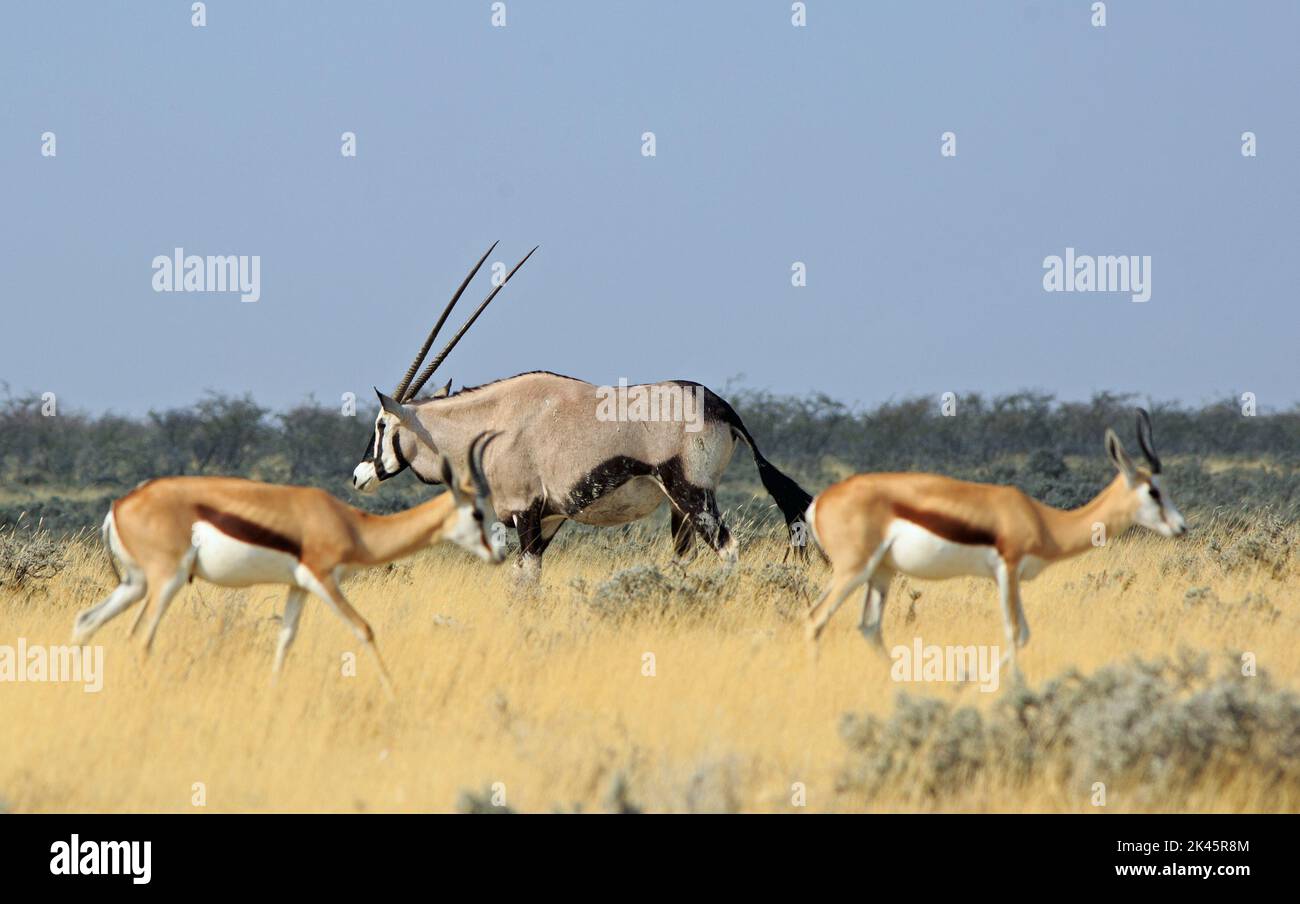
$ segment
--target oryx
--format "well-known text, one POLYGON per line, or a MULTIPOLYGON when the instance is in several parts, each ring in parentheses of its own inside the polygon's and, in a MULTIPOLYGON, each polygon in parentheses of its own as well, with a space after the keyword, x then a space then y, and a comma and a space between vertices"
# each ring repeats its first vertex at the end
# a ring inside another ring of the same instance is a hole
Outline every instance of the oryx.
POLYGON ((534 371, 451 393, 447 384, 430 398, 414 399, 431 375, 521 263, 488 296, 446 347, 413 379, 438 332, 464 290, 486 258, 486 253, 463 281, 390 398, 377 391, 382 404, 364 459, 354 468, 353 485, 363 492, 408 468, 424 483, 437 484, 439 454, 462 455, 473 438, 486 429, 501 434, 485 456, 484 467, 499 518, 517 531, 521 547, 518 565, 536 574, 544 551, 566 519, 601 527, 624 524, 649 516, 667 499, 671 505, 671 528, 677 555, 686 555, 694 532, 727 563, 736 559, 736 543, 719 514, 715 491, 738 442, 744 441, 753 455, 763 485, 781 511, 799 554, 804 553, 801 517, 812 497, 764 458, 739 416, 727 401, 696 382, 673 381, 635 386, 603 387, 557 373, 534 371), (668 419, 626 404, 628 396, 656 398, 667 407, 668 419))

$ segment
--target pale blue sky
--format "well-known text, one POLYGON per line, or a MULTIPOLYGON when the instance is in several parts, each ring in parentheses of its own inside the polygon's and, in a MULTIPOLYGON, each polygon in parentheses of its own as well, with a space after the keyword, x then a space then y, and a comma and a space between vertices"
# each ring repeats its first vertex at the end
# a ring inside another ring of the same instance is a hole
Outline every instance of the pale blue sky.
MULTIPOLYGON (((542 367, 604 383, 690 377, 718 387, 741 373, 747 386, 868 403, 919 393, 1043 389, 1073 399, 1107 388, 1190 402, 1251 390, 1265 407, 1300 402, 1297 286, 1300 3, 1109 2, 1107 28, 1090 27, 1090 2, 808 2, 808 27, 792 28, 789 2, 507 2, 508 27, 491 28, 489 0, 438 3, 210 2, 205 29, 191 28, 188 2, 23 3, 6 6, 0 38, 0 271, 4 292, 0 376, 16 392, 55 391, 66 406, 134 413, 193 402, 206 389, 252 394, 273 406, 393 384, 457 281, 494 238, 506 263, 542 246, 449 360, 443 374, 470 384, 542 367), (1045 294, 1041 260, 1070 246, 1082 253, 1151 255, 1154 295, 1143 305, 1123 295, 1045 294), (262 299, 152 292, 150 260, 180 245, 190 253, 261 255, 262 299), (957 158, 940 157, 940 133, 957 132, 957 158), (1241 157, 1242 131, 1258 133, 1259 157, 1241 157), (358 133, 358 158, 339 155, 343 131, 358 133), (808 263, 808 287, 789 285, 794 260, 808 263), (57 133, 57 158, 39 155, 43 131, 57 133), (642 158, 640 135, 656 132, 658 157, 642 158)), ((486 280, 462 302, 466 314, 486 290, 486 280)))

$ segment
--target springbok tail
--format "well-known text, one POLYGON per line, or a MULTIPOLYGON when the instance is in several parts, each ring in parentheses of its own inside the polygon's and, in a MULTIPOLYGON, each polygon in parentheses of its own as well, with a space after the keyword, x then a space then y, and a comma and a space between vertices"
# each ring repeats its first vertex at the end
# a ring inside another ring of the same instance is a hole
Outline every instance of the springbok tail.
POLYGON ((122 581, 122 574, 118 566, 117 558, 112 549, 111 532, 113 525, 113 511, 111 507, 109 513, 107 514, 101 527, 101 536, 110 564, 115 576, 120 584, 122 581))

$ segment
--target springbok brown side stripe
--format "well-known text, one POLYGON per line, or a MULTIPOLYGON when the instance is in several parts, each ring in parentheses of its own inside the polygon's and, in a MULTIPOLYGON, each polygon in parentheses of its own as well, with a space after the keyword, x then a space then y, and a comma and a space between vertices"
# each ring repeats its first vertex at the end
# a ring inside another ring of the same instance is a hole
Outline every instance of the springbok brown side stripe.
POLYGON ((894 503, 892 507, 894 515, 907 520, 951 542, 967 545, 997 546, 997 539, 994 533, 983 528, 973 526, 953 517, 936 512, 918 510, 901 503, 894 503))
POLYGON ((197 510, 200 517, 231 538, 255 545, 280 551, 300 559, 302 551, 301 547, 296 541, 277 532, 232 514, 221 512, 204 505, 198 505, 197 510))

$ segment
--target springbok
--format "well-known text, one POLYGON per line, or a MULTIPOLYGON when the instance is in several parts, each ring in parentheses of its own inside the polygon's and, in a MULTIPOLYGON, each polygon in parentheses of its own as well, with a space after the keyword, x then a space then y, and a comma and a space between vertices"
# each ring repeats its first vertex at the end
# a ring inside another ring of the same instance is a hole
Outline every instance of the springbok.
POLYGON ((159 622, 175 594, 196 576, 219 586, 242 587, 258 584, 286 584, 289 588, 272 674, 278 675, 295 636, 306 594, 315 594, 346 621, 376 662, 384 688, 391 693, 390 679, 374 644, 372 628, 343 595, 338 584, 351 572, 400 559, 439 542, 449 541, 494 564, 504 560, 504 548, 485 526, 495 520, 481 459, 493 437, 484 433, 471 442, 468 458, 471 486, 460 485, 446 456, 439 458, 440 479, 450 491, 406 511, 384 516, 362 512, 315 488, 283 486, 225 477, 171 477, 148 481, 112 505, 102 527, 103 538, 120 583, 106 599, 76 616, 72 643, 84 644, 102 625, 149 595, 130 631, 133 636, 148 608, 154 610, 144 640, 144 652, 150 651, 159 622))
POLYGON ((1119 473, 1106 489, 1082 507, 1067 512, 1039 503, 1014 487, 965 482, 933 474, 911 473, 859 474, 839 482, 820 493, 806 512, 813 537, 830 559, 834 575, 822 595, 807 611, 807 634, 815 642, 830 618, 854 590, 866 584, 859 620, 860 633, 884 653, 881 626, 886 594, 895 572, 929 580, 975 575, 994 578, 999 587, 1007 646, 1003 661, 1015 665, 1015 649, 1028 642, 1029 630, 1020 602, 1020 583, 1036 577, 1046 566, 1098 546, 1135 523, 1168 537, 1183 535, 1188 527, 1160 483, 1161 464, 1152 447, 1150 417, 1138 408, 1138 440, 1149 467, 1136 467, 1113 430, 1107 429, 1104 442, 1107 454, 1119 473))
POLYGON ((408 468, 424 483, 437 483, 437 456, 442 452, 456 454, 483 429, 503 430, 509 435, 493 447, 484 464, 501 521, 517 530, 520 543, 519 565, 535 577, 545 550, 565 520, 599 526, 621 525, 647 517, 668 500, 671 505, 671 529, 677 556, 689 553, 693 531, 727 563, 736 559, 736 543, 718 511, 715 491, 739 441, 750 448, 763 486, 781 510, 799 555, 807 552, 795 527, 812 497, 766 459, 730 403, 696 382, 672 381, 634 386, 604 387, 546 371, 534 371, 451 393, 449 383, 427 399, 414 398, 526 256, 487 297, 441 352, 415 377, 443 324, 488 254, 484 255, 462 282, 390 398, 379 393, 382 405, 364 459, 354 468, 353 486, 365 493, 408 468), (613 396, 660 399, 680 417, 626 417, 610 403, 613 396))

